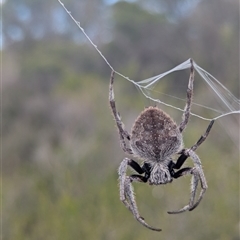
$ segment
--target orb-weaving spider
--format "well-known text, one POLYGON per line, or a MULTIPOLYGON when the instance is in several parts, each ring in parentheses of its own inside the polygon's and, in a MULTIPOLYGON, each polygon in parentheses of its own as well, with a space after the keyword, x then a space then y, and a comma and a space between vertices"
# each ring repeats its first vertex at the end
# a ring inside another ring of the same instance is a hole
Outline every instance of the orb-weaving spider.
POLYGON ((149 107, 144 110, 135 121, 130 134, 124 129, 124 125, 116 108, 114 97, 113 85, 114 77, 114 70, 111 75, 109 90, 109 99, 111 108, 119 133, 121 147, 124 152, 135 157, 143 160, 143 165, 141 166, 134 160, 126 158, 122 161, 118 170, 120 186, 120 199, 132 213, 137 221, 149 229, 157 231, 161 231, 161 229, 149 226, 140 215, 137 206, 134 196, 133 188, 131 182, 147 182, 151 185, 169 184, 172 180, 188 174, 192 175, 190 200, 188 204, 179 210, 173 211, 169 211, 170 214, 179 213, 196 208, 202 199, 207 188, 207 184, 202 167, 201 162, 195 151, 204 141, 207 137, 213 125, 214 119, 210 122, 205 133, 200 138, 191 148, 183 148, 182 132, 186 127, 189 120, 193 92, 194 70, 193 63, 191 59, 191 71, 187 91, 187 99, 181 123, 177 125, 170 116, 160 109, 156 107, 149 107), (180 169, 189 156, 193 161, 195 167, 185 167, 180 169), (139 174, 126 175, 128 165, 131 167, 139 174), (196 200, 196 191, 200 180, 201 192, 196 200), (172 157, 175 153, 180 155, 176 162, 173 162, 172 157), (128 147, 126 140, 130 142, 128 147))

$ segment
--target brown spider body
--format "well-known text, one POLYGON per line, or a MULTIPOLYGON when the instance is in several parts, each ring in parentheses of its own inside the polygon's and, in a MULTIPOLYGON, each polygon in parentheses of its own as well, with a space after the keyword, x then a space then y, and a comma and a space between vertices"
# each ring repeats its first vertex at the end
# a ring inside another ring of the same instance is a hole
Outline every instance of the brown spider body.
POLYGON ((136 120, 132 128, 130 144, 131 148, 133 152, 136 156, 148 161, 161 162, 168 164, 171 155, 176 154, 182 147, 183 143, 182 139, 182 135, 179 130, 176 124, 169 115, 160 109, 156 107, 148 107, 142 112, 136 120))

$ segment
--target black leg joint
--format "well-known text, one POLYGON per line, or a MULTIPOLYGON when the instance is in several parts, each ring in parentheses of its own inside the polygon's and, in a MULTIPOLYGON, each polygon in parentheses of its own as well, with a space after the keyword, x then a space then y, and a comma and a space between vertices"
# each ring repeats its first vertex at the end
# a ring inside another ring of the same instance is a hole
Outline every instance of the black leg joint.
POLYGON ((131 159, 129 162, 129 166, 131 166, 137 173, 142 174, 145 172, 138 163, 131 159))
POLYGON ((142 169, 145 173, 150 174, 151 172, 151 168, 150 164, 146 163, 144 163, 142 167, 142 169))
POLYGON ((144 163, 142 167, 142 168, 145 173, 145 178, 148 180, 150 176, 151 172, 151 168, 150 164, 146 163, 144 163))
POLYGON ((175 167, 175 163, 172 161, 171 160, 168 166, 171 177, 174 177, 175 171, 173 170, 175 167))
POLYGON ((193 168, 187 167, 185 168, 183 168, 175 173, 174 174, 172 177, 175 178, 175 179, 180 177, 183 176, 193 168))
POLYGON ((168 165, 169 170, 170 174, 173 178, 177 178, 183 175, 181 174, 187 170, 189 170, 189 168, 184 168, 176 172, 175 173, 174 169, 180 169, 185 162, 188 157, 189 156, 185 153, 185 149, 184 149, 178 154, 181 154, 177 160, 175 164, 173 161, 170 161, 170 163, 168 165))
POLYGON ((176 163, 174 167, 176 169, 180 169, 186 160, 187 160, 188 156, 183 153, 182 156, 181 154, 179 158, 178 158, 176 163))
POLYGON ((137 179, 135 180, 145 183, 148 181, 148 180, 149 179, 144 176, 139 175, 135 174, 131 175, 130 174, 130 179, 133 180, 137 179))
POLYGON ((141 174, 145 173, 145 175, 144 176, 136 175, 131 175, 132 177, 137 178, 141 181, 143 182, 147 182, 148 178, 149 179, 151 172, 151 168, 150 164, 146 163, 144 163, 142 167, 136 162, 135 161, 131 159, 128 164, 139 174, 141 174))

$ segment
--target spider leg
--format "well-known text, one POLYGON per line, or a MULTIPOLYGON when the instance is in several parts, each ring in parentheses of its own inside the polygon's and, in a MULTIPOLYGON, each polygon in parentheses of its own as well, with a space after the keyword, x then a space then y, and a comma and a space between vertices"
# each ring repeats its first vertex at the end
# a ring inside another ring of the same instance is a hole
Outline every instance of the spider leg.
POLYGON ((176 211, 173 211, 167 212, 171 214, 176 213, 180 213, 185 211, 188 210, 190 211, 197 207, 198 204, 200 203, 207 188, 207 183, 202 169, 200 160, 194 151, 205 141, 214 123, 213 119, 208 126, 205 132, 199 139, 189 150, 185 149, 184 149, 180 152, 181 154, 178 159, 176 163, 170 162, 169 166, 169 170, 172 176, 172 177, 177 178, 187 174, 191 174, 193 175, 192 179, 191 190, 191 195, 190 199, 189 204, 181 209, 176 211), (175 173, 173 169, 180 169, 188 157, 192 157, 195 167, 196 168, 184 168, 175 173), (199 196, 198 200, 194 203, 197 188, 199 180, 200 180, 202 189, 199 196))
POLYGON ((191 193, 190 197, 189 204, 178 210, 172 211, 168 211, 169 214, 174 214, 181 213, 185 211, 190 210, 190 207, 193 206, 194 200, 195 200, 196 192, 199 180, 197 173, 196 172, 195 173, 193 168, 184 168, 175 173, 176 174, 172 177, 177 178, 188 174, 192 174, 193 175, 191 183, 191 193))
POLYGON ((187 168, 184 168, 178 171, 173 173, 171 176, 176 179, 185 175, 189 173, 191 173, 189 172, 193 169, 189 167, 185 167, 187 168))
POLYGON ((179 128, 180 132, 184 132, 183 131, 186 127, 188 123, 190 115, 192 101, 193 91, 194 72, 193 62, 192 58, 191 60, 190 58, 191 66, 191 70, 189 80, 187 91, 187 100, 184 111, 182 119, 182 122, 180 123, 179 128))
POLYGON ((114 96, 113 81, 114 83, 114 71, 112 71, 110 79, 109 92, 109 99, 110 105, 114 118, 114 119, 116 123, 119 131, 120 143, 121 147, 123 150, 125 152, 129 154, 133 154, 131 149, 127 147, 127 145, 125 139, 125 138, 129 140, 130 140, 130 134, 124 129, 124 125, 122 121, 121 120, 120 114, 117 111, 114 96))
MULTIPOLYGON (((197 148, 205 141, 208 136, 211 129, 214 123, 214 120, 212 120, 209 124, 205 132, 194 145, 190 148, 192 151, 196 151, 197 148)), ((184 149, 179 153, 181 154, 177 160, 176 164, 173 167, 173 168, 178 169, 182 168, 181 167, 189 156, 185 154, 185 149, 184 149)))
POLYGON ((133 214, 135 219, 143 225, 148 228, 155 231, 161 231, 161 229, 155 228, 148 225, 144 220, 144 218, 140 216, 136 203, 134 195, 134 191, 132 186, 132 182, 134 181, 141 182, 147 182, 147 178, 139 175, 134 175, 128 176, 126 175, 127 167, 132 165, 131 162, 137 163, 127 158, 125 158, 121 163, 118 172, 119 176, 120 192, 120 199, 124 204, 132 213, 133 214))
POLYGON ((188 210, 190 211, 197 207, 200 202, 202 199, 205 192, 207 188, 207 183, 201 166, 201 162, 199 158, 196 153, 192 150, 191 149, 187 149, 186 151, 185 149, 185 154, 189 156, 193 160, 194 164, 194 168, 185 168, 180 170, 173 175, 173 177, 177 178, 187 174, 191 174, 192 175, 191 188, 191 193, 190 197, 189 204, 178 210, 174 211, 169 211, 168 213, 170 214, 174 214, 183 212, 188 210), (201 185, 201 191, 199 195, 197 200, 195 202, 196 193, 199 181, 200 181, 201 185))
POLYGON ((212 119, 206 130, 204 134, 205 135, 202 135, 199 139, 191 148, 191 150, 195 151, 206 139, 207 138, 210 131, 214 123, 214 119, 213 121, 212 119))
POLYGON ((132 167, 137 173, 142 174, 145 172, 143 169, 138 163, 131 159, 128 159, 128 165, 132 167))

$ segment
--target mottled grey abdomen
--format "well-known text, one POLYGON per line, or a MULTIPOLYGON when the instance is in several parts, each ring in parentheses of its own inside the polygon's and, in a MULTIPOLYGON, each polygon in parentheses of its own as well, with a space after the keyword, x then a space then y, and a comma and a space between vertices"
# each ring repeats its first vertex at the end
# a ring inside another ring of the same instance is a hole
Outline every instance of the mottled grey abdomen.
POLYGON ((182 136, 178 129, 176 124, 169 115, 168 115, 160 109, 156 107, 147 107, 139 116, 135 122, 132 128, 131 138, 130 145, 135 155, 139 156, 141 158, 152 161, 162 161, 169 156, 178 152, 182 147, 182 136))

